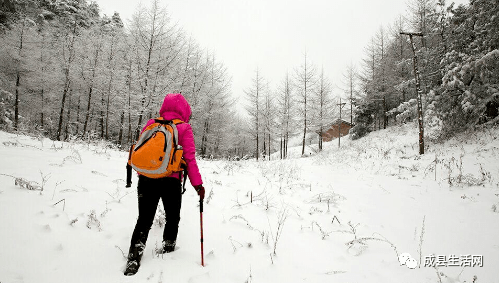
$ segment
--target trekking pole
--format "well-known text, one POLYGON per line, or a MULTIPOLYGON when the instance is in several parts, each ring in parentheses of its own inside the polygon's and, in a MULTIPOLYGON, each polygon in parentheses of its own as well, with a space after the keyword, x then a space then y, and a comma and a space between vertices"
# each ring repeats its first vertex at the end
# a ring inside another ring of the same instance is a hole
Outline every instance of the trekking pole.
POLYGON ((204 252, 203 241, 204 243, 203 236, 203 199, 200 199, 200 225, 201 237, 200 241, 201 245, 201 264, 204 268, 204 252))

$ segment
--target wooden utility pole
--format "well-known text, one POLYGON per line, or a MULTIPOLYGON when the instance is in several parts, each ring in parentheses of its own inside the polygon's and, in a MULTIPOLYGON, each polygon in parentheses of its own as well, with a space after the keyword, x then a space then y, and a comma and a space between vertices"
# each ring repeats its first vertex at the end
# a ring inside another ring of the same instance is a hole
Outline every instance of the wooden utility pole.
POLYGON ((341 125, 342 121, 341 117, 341 113, 343 106, 347 103, 342 103, 340 97, 340 103, 336 105, 339 105, 339 112, 340 114, 338 126, 338 147, 340 147, 341 133, 341 125))
POLYGON ((418 60, 415 43, 414 44, 413 37, 416 36, 423 37, 423 33, 405 32, 399 32, 403 35, 408 35, 410 40, 413 53, 413 65, 415 77, 417 94, 418 121, 419 129, 419 153, 420 155, 424 154, 424 130, 423 122, 422 99, 422 92, 420 82, 420 74, 418 68, 418 60))

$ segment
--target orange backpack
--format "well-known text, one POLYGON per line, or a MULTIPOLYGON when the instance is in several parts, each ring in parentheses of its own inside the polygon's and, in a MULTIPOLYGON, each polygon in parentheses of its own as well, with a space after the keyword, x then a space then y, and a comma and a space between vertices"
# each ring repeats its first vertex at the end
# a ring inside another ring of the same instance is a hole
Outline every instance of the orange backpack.
MULTIPOLYGON (((169 176, 173 173, 186 171, 186 161, 182 158, 183 150, 182 146, 178 145, 178 133, 176 125, 184 122, 179 119, 169 120, 165 120, 161 117, 154 119, 154 123, 146 127, 140 135, 138 141, 130 147, 127 169, 127 187, 131 187, 131 170, 132 168, 140 174, 152 178, 160 178, 169 176)), ((185 177, 184 179, 184 187, 185 185, 185 177)))

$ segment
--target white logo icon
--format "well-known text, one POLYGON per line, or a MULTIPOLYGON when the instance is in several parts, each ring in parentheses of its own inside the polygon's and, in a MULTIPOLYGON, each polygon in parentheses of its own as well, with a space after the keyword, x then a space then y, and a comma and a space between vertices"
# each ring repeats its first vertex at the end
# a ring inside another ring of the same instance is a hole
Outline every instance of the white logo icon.
POLYGON ((399 255, 399 258, 398 258, 401 265, 406 265, 408 268, 413 269, 417 267, 418 265, 417 261, 408 253, 403 253, 399 255))

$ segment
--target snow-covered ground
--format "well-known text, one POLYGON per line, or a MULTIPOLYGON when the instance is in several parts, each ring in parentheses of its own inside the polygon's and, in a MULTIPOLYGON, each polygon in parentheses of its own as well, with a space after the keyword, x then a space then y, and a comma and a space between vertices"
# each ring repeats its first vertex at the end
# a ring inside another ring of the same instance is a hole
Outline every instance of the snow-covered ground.
POLYGON ((325 150, 319 154, 309 147, 310 157, 300 159, 301 148, 290 148, 290 159, 283 161, 199 161, 207 192, 204 208, 205 267, 200 266, 200 228, 197 196, 190 186, 184 196, 178 241, 179 250, 163 256, 155 256, 154 249, 161 241, 161 217, 157 218, 151 231, 140 271, 133 277, 123 277, 125 259, 122 252, 127 252, 132 231, 137 217, 136 178, 132 188, 125 189, 124 182, 127 153, 114 150, 104 145, 54 142, 0 132, 0 283, 30 282, 274 282, 499 282, 499 129, 465 135, 442 144, 430 144, 424 156, 417 155, 417 130, 412 124, 376 132, 358 141, 342 140, 342 147, 338 150, 337 141, 325 144, 325 150), (413 259, 401 265, 398 256, 407 252, 413 259), (427 266, 433 259, 435 267, 427 266))

